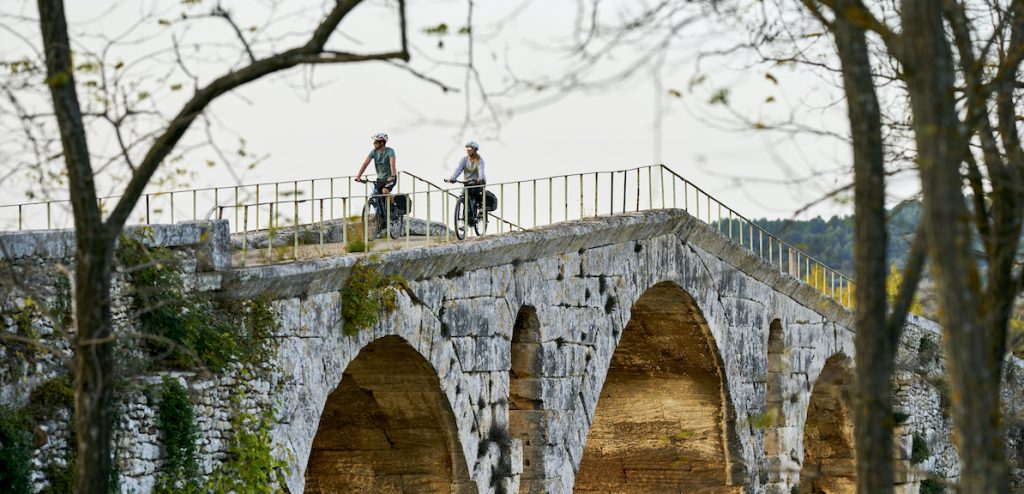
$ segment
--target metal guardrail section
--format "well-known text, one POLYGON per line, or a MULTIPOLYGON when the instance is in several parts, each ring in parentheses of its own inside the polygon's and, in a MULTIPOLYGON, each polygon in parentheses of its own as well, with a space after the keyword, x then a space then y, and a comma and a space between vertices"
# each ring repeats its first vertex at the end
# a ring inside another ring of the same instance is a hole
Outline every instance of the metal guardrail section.
MULTIPOLYGON (((683 209, 781 270, 811 285, 847 308, 852 308, 854 281, 758 226, 664 165, 653 165, 622 170, 562 175, 474 187, 497 195, 497 208, 483 217, 481 235, 497 235, 591 217, 666 208, 683 209)), ((371 195, 371 185, 355 182, 352 175, 305 180, 160 192, 145 194, 133 213, 134 223, 145 224, 205 219, 213 217, 231 219, 232 234, 241 238, 242 251, 250 249, 250 237, 264 234, 267 252, 291 248, 294 259, 298 257, 300 245, 308 243, 310 233, 321 245, 326 244, 328 227, 341 228, 340 242, 348 248, 352 240, 362 240, 366 250, 377 237, 361 215, 371 195), (278 237, 290 237, 288 241, 273 245, 278 237)), ((464 188, 446 188, 407 172, 401 172, 395 193, 409 196, 412 204, 400 224, 391 224, 389 213, 384 238, 387 248, 455 241, 453 211, 464 188), (414 232, 413 221, 424 227, 423 232, 414 232), (397 239, 388 238, 389 231, 395 231, 397 239), (443 228, 444 234, 431 233, 443 228)), ((0 206, 0 227, 8 226, 15 217, 18 230, 34 227, 51 229, 71 224, 69 201, 64 200, 0 206)), ((100 199, 101 207, 117 195, 100 199)))

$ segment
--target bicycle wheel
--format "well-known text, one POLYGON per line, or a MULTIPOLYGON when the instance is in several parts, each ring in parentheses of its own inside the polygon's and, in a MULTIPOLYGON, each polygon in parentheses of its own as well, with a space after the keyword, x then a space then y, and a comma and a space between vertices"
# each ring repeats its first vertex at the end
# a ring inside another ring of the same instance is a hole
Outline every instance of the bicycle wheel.
POLYGON ((456 237, 460 240, 464 239, 466 235, 466 219, 464 211, 465 202, 463 197, 460 197, 455 204, 453 223, 454 224, 456 237))
POLYGON ((483 215, 478 209, 473 216, 475 216, 473 227, 475 232, 477 236, 482 236, 485 232, 487 224, 484 221, 483 215))
POLYGON ((372 201, 367 201, 363 208, 361 218, 367 230, 369 239, 372 240, 377 236, 377 234, 382 227, 379 220, 380 216, 377 211, 376 204, 372 201))
POLYGON ((398 216, 392 220, 390 226, 389 230, 389 234, 392 239, 397 239, 404 236, 405 230, 404 220, 405 220, 404 216, 398 216))

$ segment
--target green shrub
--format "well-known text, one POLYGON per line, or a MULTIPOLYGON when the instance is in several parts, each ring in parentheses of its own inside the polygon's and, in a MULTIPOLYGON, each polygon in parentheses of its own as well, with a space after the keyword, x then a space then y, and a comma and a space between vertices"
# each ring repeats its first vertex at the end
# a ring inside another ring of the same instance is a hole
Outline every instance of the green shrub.
POLYGON ((196 455, 196 442, 198 438, 198 428, 195 421, 194 407, 186 389, 175 379, 165 376, 160 387, 160 401, 157 413, 157 426, 163 436, 163 445, 165 465, 162 473, 157 479, 155 492, 159 493, 190 492, 198 490, 197 478, 199 470, 196 455))
POLYGON ((232 421, 233 434, 229 441, 227 460, 219 465, 205 483, 203 491, 211 493, 222 494, 232 493, 271 494, 286 492, 286 476, 289 470, 288 461, 275 458, 273 454, 270 431, 273 416, 268 412, 258 416, 248 413, 239 413, 232 421))
POLYGON ((31 392, 29 402, 25 409, 35 426, 52 419, 59 410, 67 410, 73 414, 75 406, 75 396, 70 376, 65 374, 57 376, 40 384, 31 392))
POLYGON ((161 248, 148 249, 140 242, 125 236, 121 240, 119 258, 126 267, 134 288, 133 305, 143 332, 154 337, 143 344, 143 348, 152 356, 167 355, 163 363, 173 369, 190 369, 202 365, 217 373, 234 362, 249 364, 265 360, 271 353, 274 340, 269 337, 276 328, 276 319, 269 302, 264 300, 249 300, 243 301, 217 300, 201 295, 187 296, 184 291, 184 281, 170 250, 161 248))
POLYGON ((932 479, 926 479, 921 481, 920 488, 920 494, 945 494, 945 489, 942 483, 936 480, 932 479))
POLYGON ((932 455, 924 437, 919 433, 914 433, 912 441, 911 458, 911 464, 916 465, 922 463, 932 455))
POLYGON ((0 492, 21 493, 31 493, 31 485, 30 481, 31 469, 32 440, 28 418, 23 411, 12 409, 0 403, 0 492))
POLYGON ((57 419, 57 413, 61 410, 69 411, 68 432, 68 446, 64 453, 64 463, 51 462, 44 467, 42 473, 47 482, 47 486, 42 490, 40 494, 70 494, 74 491, 76 452, 76 432, 74 426, 75 397, 71 375, 64 374, 55 377, 39 385, 32 391, 28 405, 24 408, 32 427, 57 419))
POLYGON ((350 253, 367 252, 367 244, 361 236, 357 238, 350 238, 346 244, 346 251, 350 253))
POLYGON ((396 306, 397 289, 407 288, 406 282, 400 276, 392 276, 386 277, 377 269, 360 264, 356 264, 352 268, 349 278, 341 291, 342 301, 342 314, 344 322, 344 332, 349 335, 353 335, 364 329, 371 327, 379 322, 382 313, 392 313, 396 306))
POLYGON ((47 487, 41 490, 40 494, 70 494, 74 493, 75 473, 76 475, 75 453, 68 452, 65 457, 65 461, 63 465, 53 462, 47 465, 43 470, 43 474, 47 481, 47 487))

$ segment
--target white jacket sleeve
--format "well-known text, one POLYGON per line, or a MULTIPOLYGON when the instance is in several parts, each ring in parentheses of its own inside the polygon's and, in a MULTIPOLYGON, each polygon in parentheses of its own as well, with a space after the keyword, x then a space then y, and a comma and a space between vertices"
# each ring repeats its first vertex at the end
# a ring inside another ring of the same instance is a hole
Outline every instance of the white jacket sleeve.
POLYGON ((460 161, 455 171, 449 180, 453 182, 463 173, 466 163, 466 159, 464 156, 460 161))

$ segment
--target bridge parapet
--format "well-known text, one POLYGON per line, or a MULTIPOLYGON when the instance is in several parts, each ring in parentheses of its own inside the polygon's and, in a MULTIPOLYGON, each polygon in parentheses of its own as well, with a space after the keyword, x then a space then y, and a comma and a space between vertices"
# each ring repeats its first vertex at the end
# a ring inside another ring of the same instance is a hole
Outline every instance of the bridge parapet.
MULTIPOLYGON (((561 175, 458 189, 445 189, 421 177, 402 171, 395 193, 409 198, 401 217, 384 214, 381 226, 367 207, 374 198, 369 184, 355 182, 352 176, 151 193, 144 196, 132 218, 143 224, 186 218, 193 220, 213 218, 229 220, 237 264, 278 262, 314 257, 333 257, 354 251, 389 250, 451 242, 473 230, 483 237, 535 229, 563 223, 653 210, 680 209, 715 229, 719 234, 756 254, 779 270, 802 280, 850 308, 855 281, 767 231, 666 166, 654 165, 622 170, 561 175), (460 198, 465 189, 495 195, 493 209, 482 215, 475 226, 460 198)), ((67 201, 48 201, 0 207, 0 221, 15 222, 18 229, 52 227, 55 216, 68 220, 67 201)), ((391 201, 385 201, 391 213, 391 201)))

